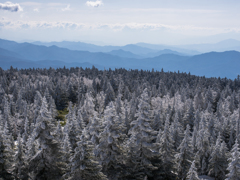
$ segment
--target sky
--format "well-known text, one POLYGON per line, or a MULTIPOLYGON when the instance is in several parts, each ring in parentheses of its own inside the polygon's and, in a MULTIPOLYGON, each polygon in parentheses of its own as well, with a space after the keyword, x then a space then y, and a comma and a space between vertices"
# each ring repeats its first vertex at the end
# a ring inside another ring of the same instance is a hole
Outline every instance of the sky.
POLYGON ((236 0, 92 0, 28 0, 4 1, 0 0, 0 38, 18 41, 42 41, 46 42, 55 41, 78 41, 91 43, 101 45, 122 45, 141 42, 156 44, 167 44, 172 45, 189 44, 212 43, 218 42, 227 39, 233 39, 240 40, 240 1, 236 0))

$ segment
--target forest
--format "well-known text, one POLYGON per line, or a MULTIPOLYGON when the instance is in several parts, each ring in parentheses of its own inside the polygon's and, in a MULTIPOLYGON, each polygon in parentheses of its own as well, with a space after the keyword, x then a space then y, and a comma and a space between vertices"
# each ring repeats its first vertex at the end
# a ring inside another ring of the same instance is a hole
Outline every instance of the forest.
POLYGON ((125 69, 111 69, 99 70, 93 66, 92 68, 55 68, 43 69, 35 68, 23 69, 11 68, 7 70, 0 69, 0 180, 128 180, 199 180, 201 175, 206 175, 218 180, 240 180, 240 151, 239 147, 240 139, 239 131, 240 113, 240 76, 233 80, 225 78, 209 78, 192 75, 188 73, 156 71, 125 69))

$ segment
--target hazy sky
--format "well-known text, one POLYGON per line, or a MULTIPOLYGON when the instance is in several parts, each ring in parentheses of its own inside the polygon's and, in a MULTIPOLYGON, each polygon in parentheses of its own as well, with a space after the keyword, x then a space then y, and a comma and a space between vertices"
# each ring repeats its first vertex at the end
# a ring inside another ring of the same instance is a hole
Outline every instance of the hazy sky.
POLYGON ((21 41, 27 40, 50 41, 60 41, 64 40, 90 42, 101 44, 102 43, 115 45, 117 44, 121 45, 129 43, 144 42, 158 44, 178 44, 199 43, 218 42, 218 41, 231 38, 240 40, 240 1, 236 0, 101 0, 94 1, 80 0, 19 0, 8 2, 0 0, 0 38, 21 41))

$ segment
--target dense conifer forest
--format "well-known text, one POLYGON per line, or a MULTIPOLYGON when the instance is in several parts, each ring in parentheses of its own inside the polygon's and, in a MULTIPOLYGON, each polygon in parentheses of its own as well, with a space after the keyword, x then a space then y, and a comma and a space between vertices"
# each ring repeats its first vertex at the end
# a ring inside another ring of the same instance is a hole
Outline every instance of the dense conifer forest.
POLYGON ((63 179, 80 180, 169 180, 178 179, 198 180, 200 175, 207 175, 219 180, 238 180, 240 176, 240 152, 239 148, 240 138, 239 132, 240 112, 240 78, 233 80, 228 79, 200 77, 185 73, 174 72, 117 69, 101 71, 93 67, 84 69, 80 68, 44 69, 19 69, 0 70, 0 179, 7 180, 59 180, 63 179))

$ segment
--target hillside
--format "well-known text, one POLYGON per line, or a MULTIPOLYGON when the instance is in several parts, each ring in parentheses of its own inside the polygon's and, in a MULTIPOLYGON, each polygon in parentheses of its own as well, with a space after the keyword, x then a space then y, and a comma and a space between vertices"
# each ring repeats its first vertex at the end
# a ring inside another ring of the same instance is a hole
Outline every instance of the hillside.
POLYGON ((62 48, 55 46, 49 46, 51 47, 35 45, 30 43, 18 43, 4 40, 0 40, 1 67, 5 69, 11 65, 20 68, 38 67, 63 67, 64 65, 67 67, 73 67, 77 66, 90 67, 93 65, 99 69, 108 68, 116 68, 139 69, 149 70, 153 69, 160 71, 162 68, 167 71, 177 71, 190 73, 196 75, 210 77, 225 77, 233 79, 236 78, 240 71, 238 67, 240 67, 240 52, 236 51, 216 52, 212 52, 191 56, 186 56, 171 50, 165 50, 147 54, 155 54, 156 57, 149 58, 144 58, 144 55, 140 56, 126 50, 132 49, 132 51, 139 51, 140 49, 132 45, 125 46, 125 50, 115 50, 108 53, 104 53, 100 52, 96 53, 85 51, 70 50, 66 48, 62 48))

